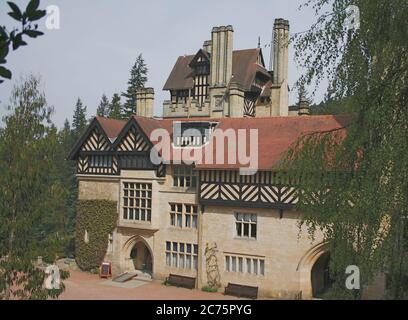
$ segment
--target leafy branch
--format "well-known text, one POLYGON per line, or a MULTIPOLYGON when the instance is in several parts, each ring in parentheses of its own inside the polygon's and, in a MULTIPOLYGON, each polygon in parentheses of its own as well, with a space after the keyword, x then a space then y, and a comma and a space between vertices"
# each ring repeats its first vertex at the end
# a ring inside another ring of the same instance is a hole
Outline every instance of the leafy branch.
MULTIPOLYGON (((0 26, 0 77, 6 79, 12 79, 12 72, 4 66, 7 61, 6 59, 9 53, 11 47, 13 51, 17 50, 19 47, 27 45, 27 43, 23 38, 23 36, 27 36, 31 38, 36 38, 44 34, 44 33, 38 30, 38 24, 34 23, 46 15, 46 10, 39 10, 40 0, 30 0, 24 12, 13 2, 7 2, 11 10, 8 15, 21 23, 21 28, 13 28, 11 31, 7 30, 6 26, 0 26)), ((0 79, 0 84, 5 80, 0 79)))

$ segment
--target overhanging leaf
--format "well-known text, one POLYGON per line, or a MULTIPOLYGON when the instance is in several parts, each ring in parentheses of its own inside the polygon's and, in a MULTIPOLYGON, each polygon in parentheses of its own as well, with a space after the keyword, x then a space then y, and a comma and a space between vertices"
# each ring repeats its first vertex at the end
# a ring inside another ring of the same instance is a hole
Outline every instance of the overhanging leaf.
POLYGON ((37 38, 35 37, 40 36, 44 34, 43 32, 35 30, 25 30, 24 33, 28 35, 28 36, 32 38, 37 38))
POLYGON ((10 12, 7 14, 16 20, 19 21, 21 21, 22 17, 21 17, 17 14, 14 12, 10 12))
POLYGON ((4 59, 8 54, 9 50, 7 43, 1 43, 0 46, 0 60, 4 59))
POLYGON ((39 0, 31 0, 27 6, 26 8, 26 12, 29 16, 31 12, 32 13, 33 13, 38 9, 40 2, 39 0))
POLYGON ((0 66, 0 76, 7 79, 11 79, 12 75, 11 71, 4 67, 0 66))
POLYGON ((18 20, 21 20, 22 18, 22 13, 18 6, 15 3, 11 2, 7 2, 8 6, 9 5, 13 12, 9 13, 9 15, 18 20), (14 15, 11 14, 14 13, 14 15))
POLYGON ((0 25, 0 39, 4 40, 4 41, 8 39, 8 35, 5 29, 5 27, 1 27, 0 25))
POLYGON ((28 19, 31 21, 35 21, 40 19, 46 15, 46 11, 44 10, 38 10, 34 12, 28 16, 28 19))

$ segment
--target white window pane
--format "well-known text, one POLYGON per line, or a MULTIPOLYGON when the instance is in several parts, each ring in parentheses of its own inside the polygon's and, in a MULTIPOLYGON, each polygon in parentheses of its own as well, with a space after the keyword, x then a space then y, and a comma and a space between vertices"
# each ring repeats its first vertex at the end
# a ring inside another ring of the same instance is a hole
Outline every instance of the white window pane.
POLYGON ((171 266, 171 257, 170 253, 166 253, 166 264, 167 266, 171 266))
POLYGON ((186 267, 187 269, 191 269, 192 263, 191 259, 191 255, 187 255, 186 258, 186 267))
POLYGON ((264 260, 260 260, 260 274, 263 275, 265 274, 265 264, 264 260))
POLYGON ((179 257, 179 266, 180 268, 184 268, 185 266, 185 255, 183 254, 182 253, 179 257))
POLYGON ((256 276, 258 273, 258 259, 253 259, 253 272, 256 276))
POLYGON ((231 257, 231 266, 232 264, 231 269, 232 272, 236 272, 237 271, 236 266, 237 268, 236 261, 236 257, 231 257))

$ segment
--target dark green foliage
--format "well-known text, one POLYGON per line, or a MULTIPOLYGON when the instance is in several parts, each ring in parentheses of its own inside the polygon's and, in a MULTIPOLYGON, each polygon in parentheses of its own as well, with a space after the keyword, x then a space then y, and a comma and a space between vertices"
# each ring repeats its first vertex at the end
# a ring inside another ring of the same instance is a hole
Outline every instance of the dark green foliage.
POLYGON ((73 117, 72 128, 74 140, 77 140, 85 130, 87 125, 86 114, 86 110, 87 110, 86 106, 84 106, 80 98, 78 98, 75 109, 73 117))
POLYGON ((108 117, 109 113, 109 101, 106 95, 104 94, 103 93, 101 100, 101 101, 98 107, 97 108, 97 115, 103 117, 108 117))
MULTIPOLYGON (((6 59, 9 53, 9 47, 11 46, 14 51, 21 46, 27 45, 23 38, 24 34, 25 35, 33 39, 44 34, 38 30, 38 25, 34 23, 36 21, 42 18, 46 15, 46 10, 39 10, 40 0, 31 0, 28 4, 24 12, 13 2, 7 2, 11 10, 8 14, 11 17, 21 23, 21 29, 14 28, 12 31, 8 31, 5 26, 0 26, 0 77, 7 79, 11 79, 12 75, 11 71, 3 66, 7 61, 6 59)), ((0 84, 4 81, 0 79, 0 84)))
MULTIPOLYGON (((302 138, 289 152, 285 166, 300 182, 301 193, 298 208, 305 213, 302 225, 307 228, 311 236, 323 230, 324 240, 328 242, 331 255, 330 269, 335 279, 336 296, 351 295, 345 288, 345 270, 347 265, 357 265, 360 269, 362 285, 369 283, 377 273, 387 270, 390 287, 389 296, 395 299, 405 298, 407 293, 402 280, 408 273, 407 237, 404 232, 408 227, 408 107, 408 35, 406 24, 408 17, 408 3, 404 0, 346 0, 342 1, 328 0, 312 0, 307 3, 313 5, 319 16, 317 23, 307 32, 295 39, 296 59, 308 70, 297 83, 301 86, 312 84, 319 85, 324 78, 329 77, 330 84, 325 105, 319 112, 347 112, 353 120, 347 128, 348 134, 344 140, 341 130, 331 132, 310 134, 302 138), (345 25, 346 9, 350 5, 356 5, 360 11, 360 30, 348 30, 345 25)), ((353 290, 352 298, 361 298, 363 290, 353 290)))
POLYGON ((50 292, 42 287, 44 272, 36 268, 32 263, 41 255, 47 263, 51 263, 64 254, 67 238, 65 231, 68 192, 61 180, 58 165, 61 150, 57 140, 57 131, 50 121, 52 110, 47 104, 44 95, 40 90, 40 81, 30 75, 14 88, 11 96, 9 109, 10 113, 4 120, 5 127, 0 133, 0 272, 0 296, 6 299, 16 296, 25 299, 44 299, 50 296, 55 298, 61 291, 50 292), (19 285, 18 291, 15 285, 19 285))
POLYGON ((57 163, 58 169, 58 175, 68 192, 67 197, 67 205, 65 213, 65 221, 64 230, 66 234, 65 256, 69 257, 74 256, 75 246, 75 207, 77 196, 77 184, 75 174, 75 170, 76 164, 73 162, 66 159, 66 158, 75 142, 73 134, 68 120, 66 120, 63 129, 57 133, 57 140, 60 150, 56 156, 58 157, 57 163))
POLYGON ((115 93, 112 98, 112 100, 109 107, 109 118, 114 119, 121 119, 123 118, 121 112, 121 99, 119 95, 120 94, 115 93))
POLYGON ((135 113, 137 107, 136 104, 136 90, 140 88, 144 88, 147 81, 147 75, 148 69, 146 64, 141 53, 137 58, 135 63, 132 68, 130 74, 130 78, 128 82, 128 87, 126 93, 122 93, 122 96, 126 98, 123 108, 121 112, 123 118, 128 118, 135 113))
POLYGON ((102 200, 80 200, 77 204, 76 231, 76 260, 80 268, 84 270, 89 271, 99 266, 103 260, 106 253, 108 242, 108 236, 115 229, 117 218, 117 203, 112 201, 102 200), (85 232, 87 230, 89 242, 85 244, 85 232))

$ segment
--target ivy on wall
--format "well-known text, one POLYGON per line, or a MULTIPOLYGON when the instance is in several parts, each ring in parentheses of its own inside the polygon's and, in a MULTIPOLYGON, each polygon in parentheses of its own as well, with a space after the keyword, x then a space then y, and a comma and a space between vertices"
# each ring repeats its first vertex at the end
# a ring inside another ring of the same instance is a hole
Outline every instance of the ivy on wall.
POLYGON ((112 233, 116 225, 117 219, 117 203, 113 201, 103 200, 80 200, 77 204, 76 237, 75 241, 76 247, 76 261, 78 265, 82 270, 89 271, 94 268, 99 267, 104 258, 107 250, 109 233, 112 233))

